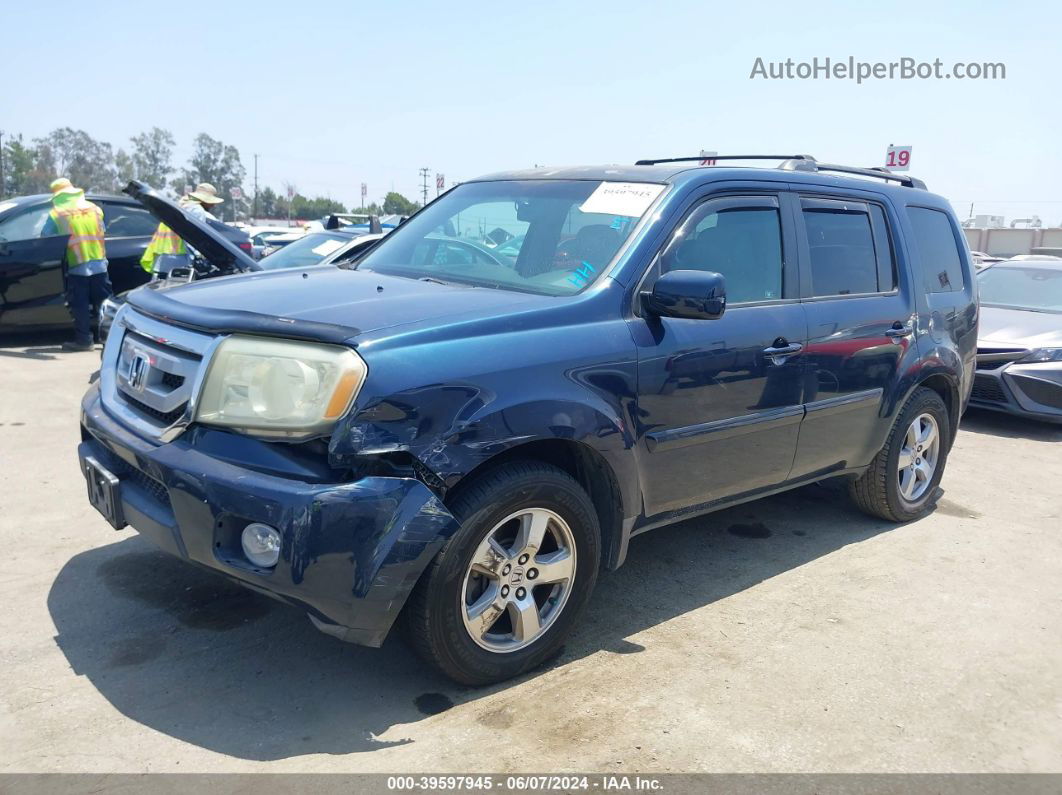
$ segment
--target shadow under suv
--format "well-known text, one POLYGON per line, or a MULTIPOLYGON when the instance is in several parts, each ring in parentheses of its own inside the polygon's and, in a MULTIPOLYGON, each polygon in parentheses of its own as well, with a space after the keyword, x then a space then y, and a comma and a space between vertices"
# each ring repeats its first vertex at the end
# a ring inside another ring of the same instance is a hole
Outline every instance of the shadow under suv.
POLYGON ((772 168, 696 167, 695 157, 617 166, 509 172, 467 182, 447 192, 350 264, 225 277, 164 291, 135 290, 115 319, 98 381, 83 398, 79 454, 91 501, 117 529, 129 524, 168 551, 303 609, 320 629, 356 644, 380 645, 401 613, 416 651, 460 683, 480 684, 518 675, 553 655, 581 615, 600 570, 622 565, 630 537, 665 524, 826 478, 845 477, 860 508, 889 521, 913 520, 931 508, 973 379, 978 313, 972 264, 950 205, 912 177, 825 164, 797 155, 772 168))

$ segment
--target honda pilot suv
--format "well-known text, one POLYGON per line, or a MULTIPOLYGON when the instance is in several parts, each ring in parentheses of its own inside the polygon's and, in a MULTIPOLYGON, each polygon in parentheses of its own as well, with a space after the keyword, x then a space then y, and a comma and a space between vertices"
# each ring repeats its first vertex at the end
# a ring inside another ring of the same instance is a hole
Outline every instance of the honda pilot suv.
MULTIPOLYGON (((950 205, 911 176, 820 163, 806 155, 766 167, 698 166, 695 158, 497 174, 461 184, 428 205, 368 251, 349 263, 224 277, 170 289, 135 291, 113 321, 98 381, 83 398, 79 454, 90 500, 116 529, 128 524, 166 550, 304 610, 318 628, 346 641, 378 647, 400 618, 416 651, 456 681, 478 685, 518 675, 554 655, 583 612, 600 572, 623 564, 631 537, 662 525, 828 478, 844 478, 858 507, 891 523, 915 519, 931 509, 972 383, 979 318, 971 260, 950 205)), ((179 210, 160 200, 152 210, 181 235, 209 232, 184 223, 179 210)), ((231 244, 191 241, 208 255, 231 244)))

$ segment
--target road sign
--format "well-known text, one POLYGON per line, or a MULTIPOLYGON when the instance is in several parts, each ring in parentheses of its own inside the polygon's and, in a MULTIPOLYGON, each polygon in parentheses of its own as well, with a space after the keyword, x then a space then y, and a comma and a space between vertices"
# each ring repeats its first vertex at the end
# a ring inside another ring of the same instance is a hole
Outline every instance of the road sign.
POLYGON ((699 155, 703 158, 700 162, 700 165, 705 166, 713 166, 718 165, 715 156, 719 153, 716 151, 701 150, 699 155))
POLYGON ((362 201, 362 205, 364 206, 365 201, 367 194, 367 183, 362 182, 360 186, 361 197, 362 201))
POLYGON ((295 187, 292 185, 287 185, 286 190, 286 194, 288 199, 293 199, 295 192, 295 187))
POLYGON ((232 187, 229 192, 231 198, 237 201, 242 200, 243 196, 241 188, 237 187, 232 187))
POLYGON ((886 152, 885 167, 890 171, 909 171, 910 163, 912 152, 912 146, 899 146, 889 145, 886 152))
POLYGON ((445 178, 443 174, 436 174, 436 184, 437 190, 442 190, 445 185, 445 178))

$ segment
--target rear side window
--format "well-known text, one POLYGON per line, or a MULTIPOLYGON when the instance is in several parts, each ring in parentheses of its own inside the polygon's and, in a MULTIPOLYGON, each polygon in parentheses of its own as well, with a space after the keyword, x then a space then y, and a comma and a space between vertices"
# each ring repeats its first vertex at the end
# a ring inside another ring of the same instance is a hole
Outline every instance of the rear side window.
POLYGON ((914 233, 921 270, 929 293, 960 291, 964 289, 964 279, 961 254, 952 223, 946 213, 936 210, 918 207, 908 207, 907 211, 914 233))
POLYGON ((879 206, 858 201, 852 202, 803 198, 801 203, 808 242, 811 285, 811 296, 826 296, 868 294, 892 291, 896 286, 895 268, 884 214, 879 206))

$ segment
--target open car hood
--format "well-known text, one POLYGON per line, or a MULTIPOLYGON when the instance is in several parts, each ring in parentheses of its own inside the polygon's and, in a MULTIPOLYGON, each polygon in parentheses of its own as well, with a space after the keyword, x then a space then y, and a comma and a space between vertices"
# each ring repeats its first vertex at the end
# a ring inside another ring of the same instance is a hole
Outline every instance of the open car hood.
POLYGON ((187 213, 174 202, 162 196, 143 182, 133 180, 122 190, 142 204, 159 220, 171 229, 223 273, 249 272, 262 270, 260 265, 236 246, 206 224, 187 213))

